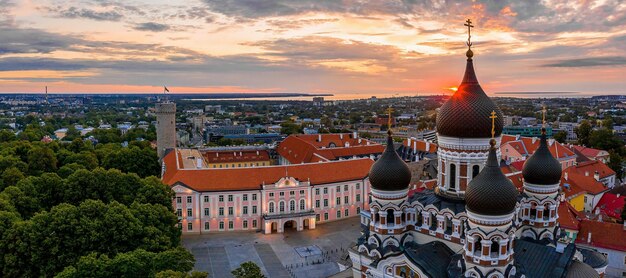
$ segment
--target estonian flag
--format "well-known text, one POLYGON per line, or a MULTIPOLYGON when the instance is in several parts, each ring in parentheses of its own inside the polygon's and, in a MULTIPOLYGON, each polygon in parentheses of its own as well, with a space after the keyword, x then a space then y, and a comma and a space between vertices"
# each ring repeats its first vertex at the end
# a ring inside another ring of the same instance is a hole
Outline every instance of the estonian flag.
POLYGON ((168 88, 165 86, 164 87, 164 92, 170 92, 168 88))

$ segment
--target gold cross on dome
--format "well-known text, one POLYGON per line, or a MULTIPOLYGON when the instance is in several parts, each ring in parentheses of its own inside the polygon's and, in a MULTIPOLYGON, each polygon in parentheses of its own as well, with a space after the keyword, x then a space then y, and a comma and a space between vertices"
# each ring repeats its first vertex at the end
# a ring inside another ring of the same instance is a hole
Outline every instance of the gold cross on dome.
POLYGON ((491 133, 492 135, 492 139, 495 138, 495 120, 497 117, 495 110, 491 112, 491 116, 488 118, 492 119, 492 129, 491 133))
POLYGON ((392 115, 393 109, 390 105, 387 110, 388 114, 388 129, 391 129, 392 123, 392 115))
POLYGON ((472 21, 469 19, 467 19, 465 24, 463 25, 468 27, 468 37, 467 44, 470 49, 472 45, 471 40, 471 28, 473 28, 472 21))
POLYGON ((546 125, 546 119, 545 119, 547 111, 546 107, 544 104, 542 111, 542 126, 545 127, 546 125))

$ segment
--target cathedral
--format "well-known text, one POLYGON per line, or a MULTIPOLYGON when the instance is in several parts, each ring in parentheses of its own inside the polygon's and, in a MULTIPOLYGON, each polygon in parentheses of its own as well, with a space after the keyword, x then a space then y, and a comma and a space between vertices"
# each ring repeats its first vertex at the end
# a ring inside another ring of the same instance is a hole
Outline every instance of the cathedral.
MULTIPOLYGON (((392 132, 388 132, 386 149, 370 170, 371 198, 369 209, 361 211, 362 235, 358 238, 356 246, 349 251, 354 277, 530 277, 603 277, 607 263, 605 257, 596 251, 575 246, 560 228, 558 210, 561 197, 560 189, 561 165, 550 153, 544 128, 537 151, 523 165, 523 190, 518 190, 502 172, 500 166, 500 145, 503 126, 503 114, 482 89, 475 74, 470 40, 468 40, 467 62, 464 77, 456 92, 440 109, 437 117, 438 163, 437 183, 434 189, 409 193, 411 171, 393 148, 392 132)), ((468 30, 472 26, 468 19, 468 30)))

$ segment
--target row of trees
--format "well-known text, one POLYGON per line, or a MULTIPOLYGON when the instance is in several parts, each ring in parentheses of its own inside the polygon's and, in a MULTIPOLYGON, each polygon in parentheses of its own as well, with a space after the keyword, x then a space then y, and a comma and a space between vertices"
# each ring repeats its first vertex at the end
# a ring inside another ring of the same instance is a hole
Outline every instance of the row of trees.
POLYGON ((575 131, 578 138, 578 144, 598 149, 609 151, 609 162, 607 165, 616 172, 618 178, 621 180, 624 173, 622 169, 622 165, 624 161, 623 157, 626 156, 626 147, 624 147, 624 143, 613 131, 610 127, 612 122, 604 122, 602 127, 594 129, 592 125, 587 121, 582 121, 575 131))

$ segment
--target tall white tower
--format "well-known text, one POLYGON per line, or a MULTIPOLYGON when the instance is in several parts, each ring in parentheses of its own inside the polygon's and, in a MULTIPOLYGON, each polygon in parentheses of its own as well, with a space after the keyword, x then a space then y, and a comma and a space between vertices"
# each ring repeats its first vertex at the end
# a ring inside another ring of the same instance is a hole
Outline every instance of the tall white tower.
POLYGON ((176 146, 176 128, 175 124, 176 104, 173 102, 167 101, 156 103, 156 107, 157 124, 156 128, 157 134, 157 152, 159 159, 162 159, 165 153, 165 150, 177 147, 176 146))

